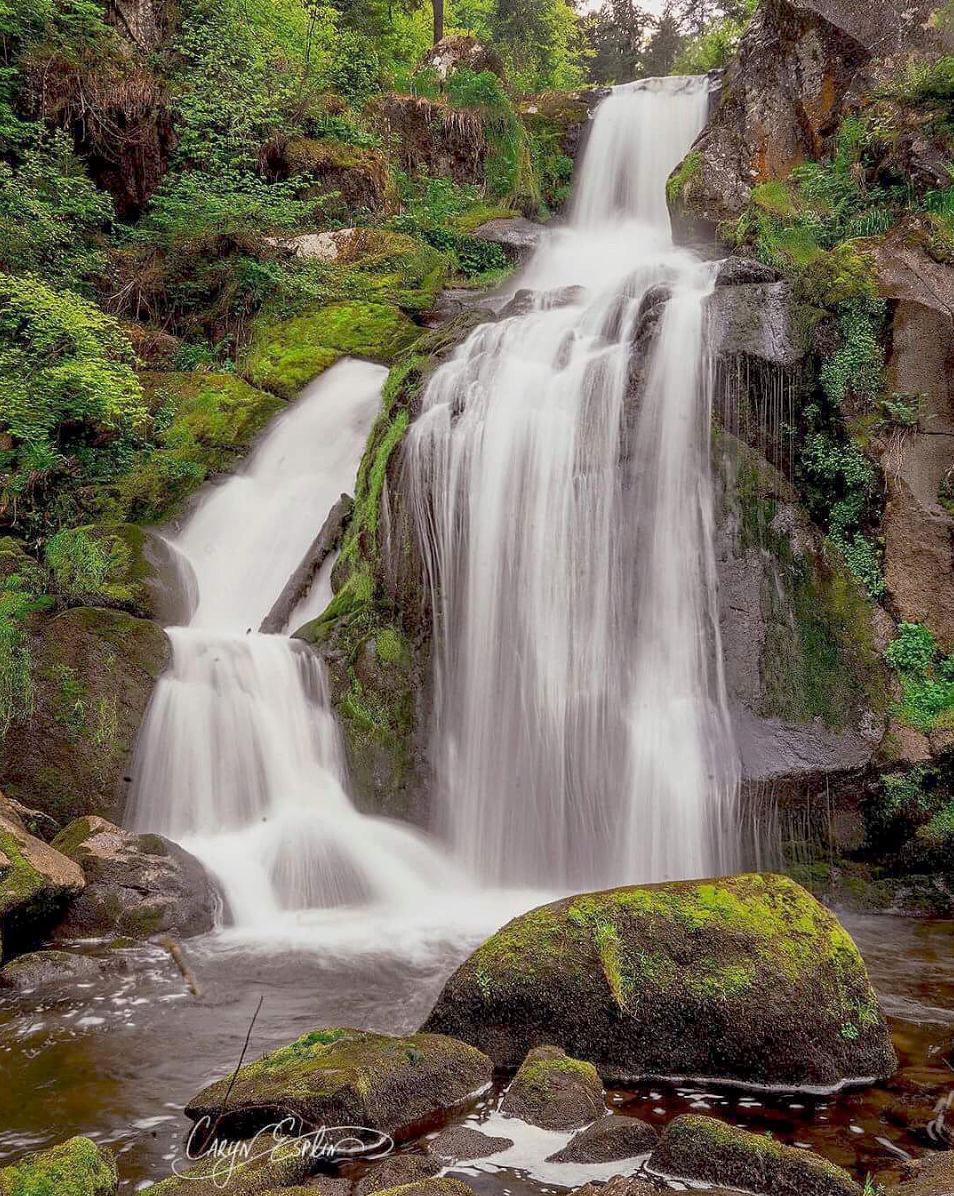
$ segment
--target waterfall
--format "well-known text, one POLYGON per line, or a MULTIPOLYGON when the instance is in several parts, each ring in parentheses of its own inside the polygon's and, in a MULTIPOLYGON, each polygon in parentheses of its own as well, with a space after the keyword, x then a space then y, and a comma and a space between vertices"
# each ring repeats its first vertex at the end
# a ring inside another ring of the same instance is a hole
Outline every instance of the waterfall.
POLYGON ((597 111, 580 174, 570 225, 548 234, 520 281, 536 293, 531 309, 477 329, 430 381, 405 446, 405 475, 436 610, 436 716, 434 751, 440 786, 440 827, 462 860, 488 883, 575 887, 713 874, 733 867, 738 766, 722 674, 713 554, 709 435, 712 369, 704 348, 704 300, 714 284, 712 266, 673 246, 665 203, 665 181, 704 124, 708 99, 707 80, 675 77, 616 88, 597 111), (647 320, 657 322, 653 337, 644 335, 647 320))
POLYGON ((414 830, 386 820, 363 817, 353 808, 343 788, 344 760, 320 661, 303 645, 286 637, 255 634, 341 490, 350 490, 386 374, 382 367, 347 359, 331 369, 274 423, 241 472, 207 492, 172 543, 193 565, 199 600, 189 626, 170 629, 173 662, 158 684, 136 747, 128 820, 133 828, 163 833, 192 851, 219 881, 231 921, 240 926, 270 925, 282 912, 370 902, 402 903, 451 885, 455 876, 441 854, 414 830))

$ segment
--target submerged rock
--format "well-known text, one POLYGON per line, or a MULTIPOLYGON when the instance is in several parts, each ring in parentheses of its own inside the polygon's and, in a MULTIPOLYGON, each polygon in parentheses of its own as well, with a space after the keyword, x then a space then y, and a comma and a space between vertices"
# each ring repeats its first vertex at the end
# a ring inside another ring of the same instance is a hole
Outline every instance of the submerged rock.
POLYGON ((72 984, 92 981, 101 975, 107 965, 107 961, 93 956, 58 950, 41 950, 16 957, 0 969, 0 987, 24 991, 55 984, 72 984))
POLYGON ((796 883, 781 876, 752 874, 714 880, 627 887, 565 898, 517 917, 475 951, 449 980, 424 1026, 425 1031, 451 1034, 484 1049, 499 1067, 513 1067, 537 1044, 556 1044, 575 1056, 593 1062, 604 1079, 625 1082, 648 1076, 685 1076, 830 1089, 845 1081, 889 1076, 897 1065, 887 1028, 858 950, 836 918, 796 883), (706 1033, 689 1033, 686 1028, 702 1025, 706 1033))
POLYGON ((225 1135, 250 1136, 280 1117, 296 1117, 309 1124, 358 1125, 401 1140, 417 1122, 465 1104, 491 1082, 493 1069, 489 1058, 471 1046, 442 1035, 422 1033, 403 1038, 344 1028, 318 1029, 242 1068, 233 1080, 229 1076, 208 1086, 192 1099, 185 1111, 191 1119, 216 1118, 225 1135), (219 1117, 226 1090, 230 1092, 228 1112, 219 1117))
POLYGON ((115 1162, 109 1150, 84 1137, 75 1137, 48 1150, 26 1156, 12 1165, 0 1169, 0 1196, 112 1196, 119 1189, 115 1162))
POLYGON ((55 921, 70 900, 75 899, 86 887, 83 872, 71 859, 41 840, 29 834, 16 814, 0 795, 0 960, 12 945, 25 944, 55 921))
POLYGON ((127 763, 157 679, 171 657, 168 637, 156 623, 115 610, 81 607, 65 611, 42 625, 35 646, 35 707, 30 717, 11 726, 0 752, 0 785, 28 807, 35 808, 56 819, 61 825, 90 812, 122 822, 126 799, 127 763))
POLYGON ((522 1063, 504 1097, 500 1107, 501 1112, 545 1129, 563 1131, 578 1128, 595 1120, 604 1113, 603 1087, 598 1073, 591 1063, 571 1058, 561 1049, 549 1045, 532 1049, 522 1063))
POLYGON ((549 1157, 550 1162, 581 1164, 594 1164, 633 1158, 650 1152, 659 1141, 659 1134, 653 1126, 646 1122, 627 1116, 614 1115, 603 1117, 575 1135, 566 1146, 549 1157))
POLYGON ((784 1145, 770 1137, 749 1132, 714 1118, 698 1115, 683 1115, 667 1125, 661 1142, 650 1157, 649 1167, 654 1172, 674 1179, 726 1185, 762 1196, 862 1196, 862 1190, 848 1173, 813 1152, 784 1145))
POLYGON ((506 1150, 514 1145, 513 1140, 505 1137, 491 1136, 469 1126, 455 1126, 443 1132, 428 1145, 431 1153, 443 1159, 458 1161, 464 1161, 484 1158, 506 1150))
POLYGON ((113 935, 142 939, 163 932, 186 938, 209 931, 214 923, 216 897, 208 876, 198 860, 176 844, 159 835, 128 832, 99 817, 91 816, 72 821, 54 840, 55 847, 80 865, 87 881, 83 895, 73 903, 55 931, 59 939, 94 937, 113 935))

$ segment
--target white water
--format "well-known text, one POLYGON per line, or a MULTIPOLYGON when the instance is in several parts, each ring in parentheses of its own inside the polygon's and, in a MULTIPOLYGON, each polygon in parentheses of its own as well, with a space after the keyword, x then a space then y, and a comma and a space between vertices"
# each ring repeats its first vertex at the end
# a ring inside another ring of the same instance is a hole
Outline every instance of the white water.
POLYGON ((269 611, 340 492, 353 490, 356 469, 386 375, 384 368, 346 360, 325 373, 276 422, 239 474, 208 492, 173 542, 195 568, 200 602, 188 627, 172 629, 173 663, 158 685, 137 746, 129 816, 132 826, 166 834, 194 853, 220 882, 231 922, 243 929, 272 928, 280 913, 373 902, 403 905, 455 884, 456 875, 439 851, 409 827, 357 814, 343 790, 344 761, 320 663, 303 645, 284 636, 249 634, 269 611))
POLYGON ((571 224, 546 238, 520 283, 541 293, 572 285, 587 288, 566 307, 542 297, 530 313, 478 329, 431 381, 407 440, 406 471, 437 613, 437 720, 434 747, 441 788, 442 831, 469 866, 488 883, 579 886, 716 874, 733 866, 738 763, 726 708, 715 598, 709 446, 710 369, 704 352, 703 303, 713 284, 711 267, 672 245, 665 204, 665 180, 704 123, 708 96, 705 80, 664 79, 617 89, 598 109, 582 168, 571 224), (631 397, 630 365, 642 301, 659 282, 671 288, 647 368, 638 415, 631 397))

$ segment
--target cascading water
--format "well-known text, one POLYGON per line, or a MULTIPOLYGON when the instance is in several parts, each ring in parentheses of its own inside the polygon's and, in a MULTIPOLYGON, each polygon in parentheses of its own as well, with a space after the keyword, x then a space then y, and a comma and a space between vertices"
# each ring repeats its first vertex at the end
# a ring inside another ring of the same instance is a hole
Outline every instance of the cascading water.
POLYGON ((173 542, 191 563, 197 578, 198 604, 188 627, 170 629, 173 663, 159 683, 138 742, 129 812, 132 827, 160 832, 182 843, 205 863, 221 884, 231 920, 239 926, 269 925, 279 912, 375 901, 403 904, 454 880, 441 854, 410 828, 357 814, 343 790, 344 763, 319 661, 304 646, 284 636, 258 635, 256 630, 309 545, 323 516, 343 490, 351 489, 366 435, 379 405, 384 368, 348 360, 332 368, 275 423, 242 472, 207 494, 173 542))
POLYGON ((571 224, 548 235, 520 282, 536 294, 530 310, 477 330, 431 380, 406 445, 406 475, 434 597, 437 629, 437 718, 435 749, 443 800, 441 829, 468 864, 489 883, 540 883, 562 887, 713 874, 733 866, 738 762, 726 707, 715 596, 709 446, 710 368, 704 349, 704 299, 713 286, 713 268, 672 245, 665 199, 665 181, 704 123, 709 93, 705 79, 664 79, 615 89, 597 112, 582 168, 571 224), (634 342, 641 320, 654 304, 659 323, 641 370, 633 377, 634 342))

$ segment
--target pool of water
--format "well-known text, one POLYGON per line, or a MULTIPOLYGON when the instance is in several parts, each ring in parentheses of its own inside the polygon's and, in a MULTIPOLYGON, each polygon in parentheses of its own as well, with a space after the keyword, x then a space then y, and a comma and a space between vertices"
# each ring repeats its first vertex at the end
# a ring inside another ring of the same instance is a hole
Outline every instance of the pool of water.
MULTIPOLYGON (((349 1025, 398 1034, 418 1027, 450 972, 489 931, 541 897, 510 893, 464 900, 417 917, 340 913, 294 919, 257 943, 224 934, 190 942, 184 950, 201 993, 192 995, 168 952, 152 945, 108 953, 116 968, 89 985, 2 996, 0 1005, 0 1161, 81 1132, 118 1150, 125 1192, 166 1177, 189 1126, 181 1108, 201 1086, 233 1069, 261 997, 247 1058, 256 1056, 319 1025, 349 1025)), ((937 1103, 954 1090, 954 1072, 946 1060, 954 1027, 954 922, 877 916, 844 918, 863 953, 889 1019, 900 1061, 899 1073, 887 1083, 824 1098, 656 1083, 607 1093, 609 1107, 660 1126, 682 1111, 705 1112, 794 1144, 809 1146, 863 1178, 938 1145, 929 1131, 937 1103)), ((524 1131, 509 1154, 468 1166, 459 1173, 484 1196, 555 1190, 593 1178, 541 1165, 555 1145, 524 1131)), ((492 1095, 465 1119, 501 1133, 492 1095)))

